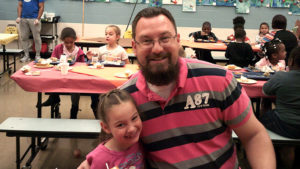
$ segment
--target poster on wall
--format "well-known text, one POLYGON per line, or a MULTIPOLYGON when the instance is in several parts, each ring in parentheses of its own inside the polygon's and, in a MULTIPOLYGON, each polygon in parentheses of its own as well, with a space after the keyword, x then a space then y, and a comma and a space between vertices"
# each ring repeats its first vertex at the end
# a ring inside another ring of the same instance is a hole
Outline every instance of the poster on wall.
POLYGON ((288 8, 292 2, 294 0, 270 0, 270 6, 274 8, 288 8))
POLYGON ((256 3, 256 7, 270 7, 270 0, 257 0, 256 3))
POLYGON ((229 7, 234 6, 235 6, 236 0, 216 0, 216 5, 219 6, 231 6, 229 7))
POLYGON ((182 7, 182 11, 185 12, 195 12, 196 10, 196 0, 183 0, 182 7))
POLYGON ((291 3, 289 10, 289 13, 295 15, 300 15, 300 0, 296 0, 295 2, 291 3))
POLYGON ((172 4, 170 5, 174 4, 172 5, 178 5, 182 4, 182 0, 162 0, 162 4, 172 4))
POLYGON ((236 13, 249 13, 250 11, 250 0, 237 0, 236 3, 236 13))
POLYGON ((117 0, 109 0, 112 1, 116 1, 130 3, 146 3, 146 0, 119 0, 121 1, 117 0))
POLYGON ((216 0, 197 0, 196 3, 196 5, 211 6, 215 6, 216 4, 216 0))
POLYGON ((152 7, 161 7, 162 5, 162 0, 149 0, 149 5, 147 6, 152 7))

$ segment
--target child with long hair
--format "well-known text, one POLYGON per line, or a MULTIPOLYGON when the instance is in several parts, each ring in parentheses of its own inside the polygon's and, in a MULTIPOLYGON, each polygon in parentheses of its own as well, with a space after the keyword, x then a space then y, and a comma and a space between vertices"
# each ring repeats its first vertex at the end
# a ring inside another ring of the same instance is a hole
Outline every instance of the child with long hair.
POLYGON ((139 142, 139 138, 142 128, 142 122, 138 113, 135 102, 128 92, 119 89, 115 89, 105 94, 102 94, 100 100, 98 107, 98 115, 101 120, 100 124, 102 129, 101 130, 100 138, 103 142, 99 145, 91 152, 87 155, 86 159, 89 164, 91 169, 104 169, 116 167, 117 168, 127 168, 144 169, 144 156, 141 145, 139 142))
POLYGON ((269 32, 269 27, 268 23, 264 22, 263 21, 260 25, 259 29, 259 33, 256 37, 256 44, 261 44, 262 42, 262 38, 268 34, 269 32))
MULTIPOLYGON (((75 42, 77 38, 76 33, 74 29, 70 27, 67 27, 62 30, 60 38, 63 42, 63 43, 57 45, 52 53, 51 58, 53 58, 60 59, 61 55, 66 55, 67 58, 73 62, 84 62, 84 56, 85 56, 84 52, 80 48, 75 45, 75 42)), ((48 99, 48 100, 43 103, 42 102, 42 106, 48 106, 53 105, 55 110, 55 115, 56 117, 60 117, 59 108, 60 98, 58 93, 51 93, 48 99)), ((76 119, 78 114, 79 106, 80 93, 71 93, 71 98, 72 106, 70 112, 70 118, 72 119, 76 119)))
MULTIPOLYGON (((128 56, 124 48, 118 44, 121 35, 121 31, 119 27, 115 25, 110 25, 106 27, 105 32, 105 36, 107 44, 99 48, 98 52, 88 51, 86 55, 89 60, 91 60, 93 56, 98 56, 98 60, 116 61, 124 61, 127 65, 129 62, 128 56)), ((99 100, 99 94, 91 94, 91 106, 93 110, 95 118, 99 118, 97 116, 97 107, 99 100)))
POLYGON ((124 48, 119 45, 118 42, 120 38, 121 32, 120 28, 118 26, 114 25, 110 25, 106 27, 105 32, 105 36, 107 44, 99 48, 99 51, 95 53, 96 52, 88 51, 87 54, 87 58, 91 60, 92 56, 98 56, 99 58, 99 60, 109 60, 114 59, 124 61, 125 63, 129 63, 128 56, 124 48))
POLYGON ((263 52, 265 56, 266 57, 261 58, 255 65, 256 68, 264 72, 268 72, 281 71, 285 70, 286 67, 285 60, 286 55, 285 46, 279 39, 273 39, 273 40, 264 44, 263 48, 263 52))

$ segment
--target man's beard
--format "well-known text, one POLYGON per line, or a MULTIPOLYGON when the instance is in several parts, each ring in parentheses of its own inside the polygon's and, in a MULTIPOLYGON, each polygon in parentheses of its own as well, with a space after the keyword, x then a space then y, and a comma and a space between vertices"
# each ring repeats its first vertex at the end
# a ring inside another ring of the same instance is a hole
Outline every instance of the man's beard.
POLYGON ((163 53, 156 55, 152 54, 147 56, 146 59, 147 61, 145 66, 144 66, 140 64, 141 70, 147 82, 157 86, 161 86, 170 84, 172 81, 176 81, 178 77, 179 73, 179 67, 178 62, 177 60, 176 64, 172 64, 172 60, 171 53, 163 53), (156 64, 151 66, 149 63, 151 59, 152 58, 168 58, 168 65, 167 70, 164 70, 164 65, 160 64, 156 64), (151 71, 151 70, 155 70, 156 71, 151 71))

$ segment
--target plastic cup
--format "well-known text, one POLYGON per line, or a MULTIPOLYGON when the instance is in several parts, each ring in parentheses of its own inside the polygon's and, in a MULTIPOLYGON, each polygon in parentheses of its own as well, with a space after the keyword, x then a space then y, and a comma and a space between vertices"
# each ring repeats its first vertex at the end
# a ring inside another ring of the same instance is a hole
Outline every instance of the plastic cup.
POLYGON ((69 63, 61 63, 61 67, 60 65, 61 69, 61 75, 67 75, 68 73, 69 67, 69 63))

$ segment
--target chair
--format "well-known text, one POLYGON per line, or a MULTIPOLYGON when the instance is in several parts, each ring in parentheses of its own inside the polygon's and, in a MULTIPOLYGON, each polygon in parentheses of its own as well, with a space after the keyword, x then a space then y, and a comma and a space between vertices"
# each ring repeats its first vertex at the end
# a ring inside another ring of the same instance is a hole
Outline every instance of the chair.
MULTIPOLYGON (((13 73, 14 72, 16 71, 16 55, 20 55, 20 57, 23 53, 23 49, 19 49, 19 40, 17 44, 18 45, 18 49, 6 49, 5 54, 7 56, 4 56, 4 54, 3 49, 0 49, 0 55, 3 55, 3 59, 4 65, 6 61, 7 63, 7 70, 11 75, 11 68, 8 66, 13 65, 14 67, 13 73), (9 55, 12 55, 13 57, 13 61, 11 64, 9 61, 9 55)), ((5 29, 4 33, 9 34, 18 34, 18 30, 16 24, 8 24, 6 28, 5 29)), ((16 40, 20 39, 17 36, 16 40)))

